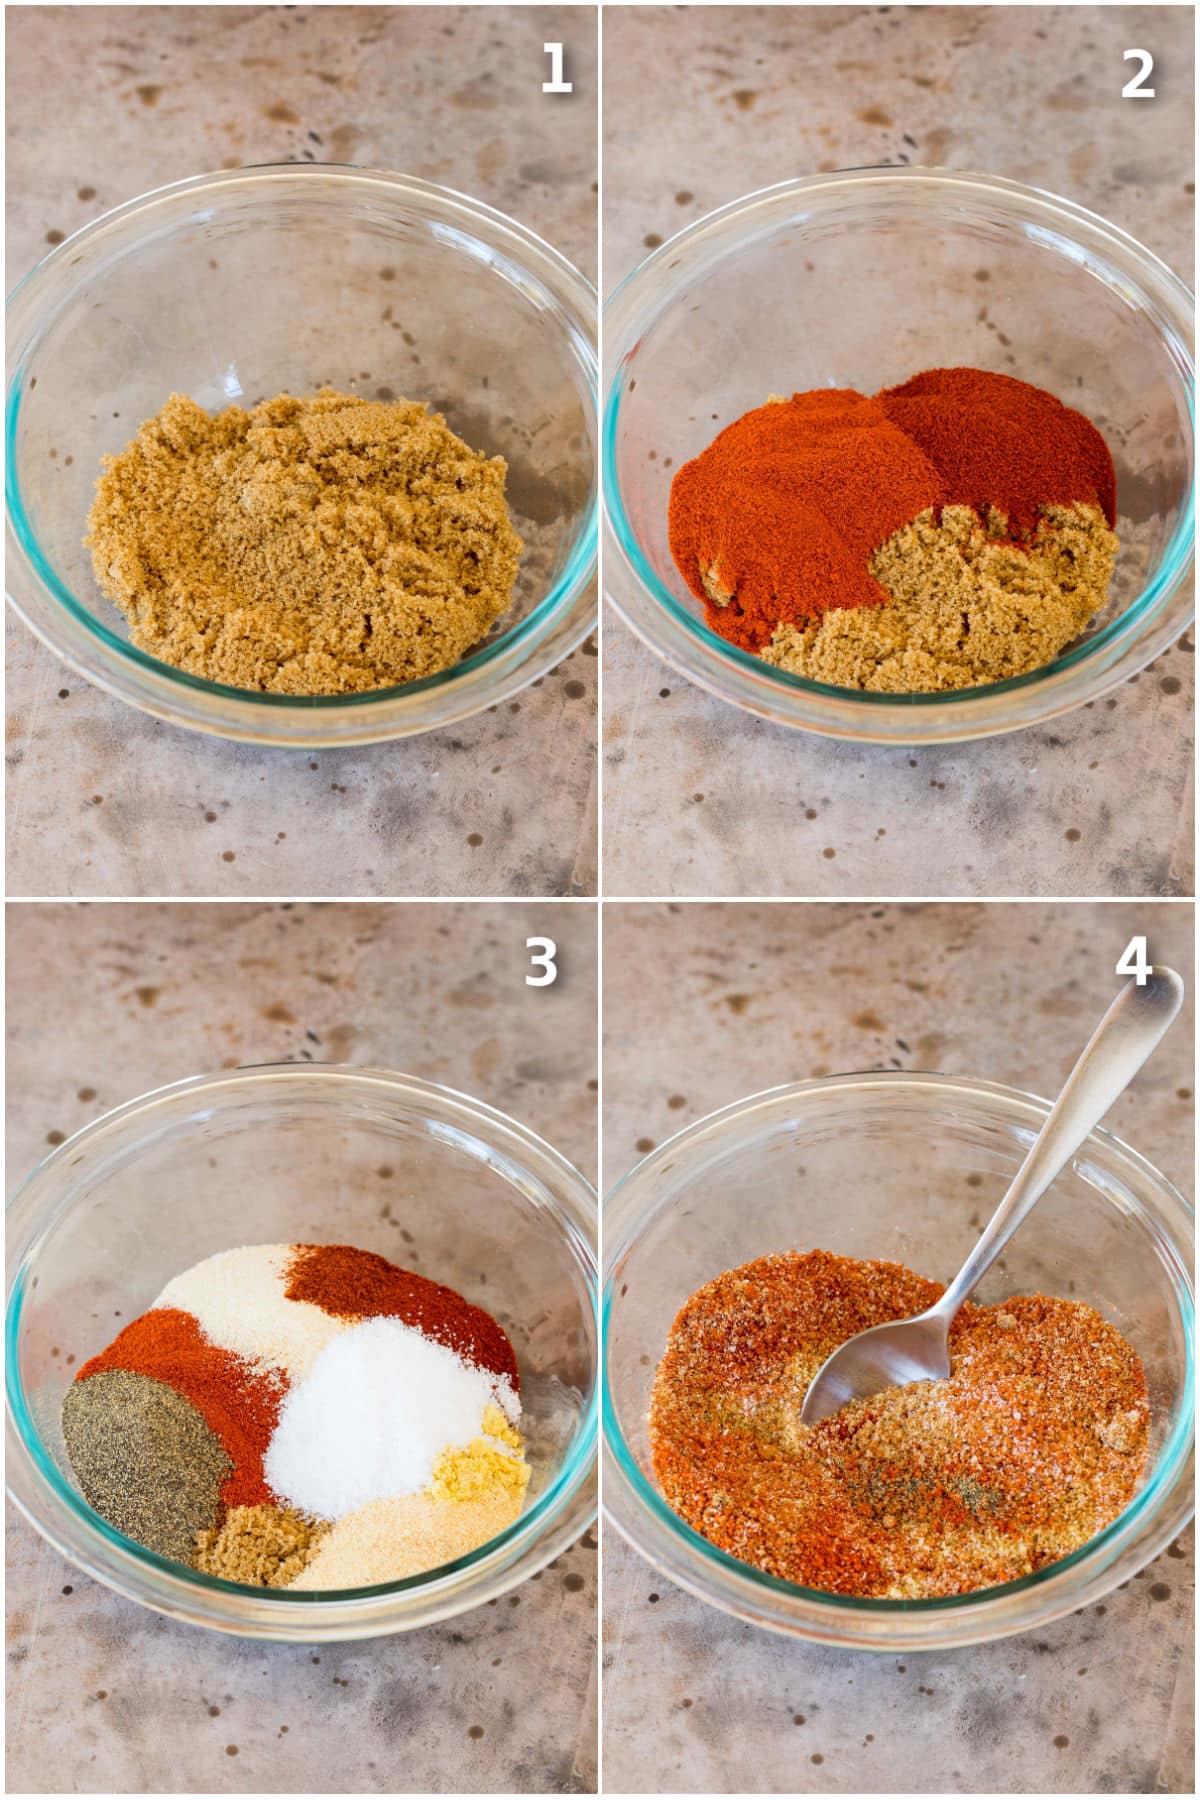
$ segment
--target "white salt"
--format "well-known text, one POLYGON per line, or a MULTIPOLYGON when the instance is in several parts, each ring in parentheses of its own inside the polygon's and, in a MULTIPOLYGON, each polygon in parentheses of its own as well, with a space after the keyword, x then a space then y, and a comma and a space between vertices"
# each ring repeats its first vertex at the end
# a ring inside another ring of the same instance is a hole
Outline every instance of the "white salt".
POLYGON ((267 1483, 281 1502, 321 1518, 336 1519, 370 1502, 418 1492, 430 1483, 437 1458, 447 1449, 464 1447, 481 1434, 484 1409, 494 1400, 511 1419, 519 1415, 519 1402, 508 1380, 470 1366, 451 1350, 394 1318, 380 1317, 351 1326, 324 1348, 306 1378, 288 1392, 264 1461, 267 1483))
POLYGON ((311 1303, 286 1298, 286 1271, 296 1252, 292 1244, 267 1244, 230 1249, 203 1260, 169 1281, 154 1303, 156 1307, 173 1307, 192 1313, 209 1341, 270 1370, 281 1371, 292 1383, 304 1378, 328 1343, 351 1327, 351 1321, 332 1316, 311 1303))

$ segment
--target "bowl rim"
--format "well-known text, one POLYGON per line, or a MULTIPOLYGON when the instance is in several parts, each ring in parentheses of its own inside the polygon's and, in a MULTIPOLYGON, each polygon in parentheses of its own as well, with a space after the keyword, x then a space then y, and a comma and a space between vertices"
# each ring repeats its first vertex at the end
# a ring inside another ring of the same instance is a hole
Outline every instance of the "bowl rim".
POLYGON ((1172 1222, 1180 1243, 1137 1201, 1134 1206, 1169 1271, 1186 1353, 1179 1413, 1152 1476, 1111 1524, 1075 1552, 1025 1577, 963 1595, 914 1600, 869 1599, 839 1595, 783 1580, 729 1555, 684 1523, 643 1474, 626 1439, 610 1394, 609 1353, 615 1283, 625 1258, 670 1196, 647 1200, 637 1209, 636 1187, 668 1167, 682 1144, 718 1136, 753 1113, 842 1092, 907 1091, 1001 1106, 1033 1132, 1047 1117, 1053 1102, 1007 1084, 932 1071, 870 1070, 777 1085, 733 1101, 681 1129, 630 1168, 606 1195, 601 1326, 603 1504, 605 1515, 631 1546, 667 1578, 710 1606, 776 1632, 854 1648, 919 1650, 982 1642, 1034 1628, 1097 1600, 1160 1552, 1188 1522, 1194 1509, 1190 1478, 1195 1430, 1194 1292, 1191 1267, 1194 1209, 1175 1185, 1142 1155, 1103 1127, 1095 1128, 1071 1162, 1084 1158, 1092 1144, 1161 1194, 1178 1216, 1172 1222), (1135 1563, 1117 1568, 1115 1559, 1152 1520, 1159 1528, 1139 1546, 1135 1563), (1064 1592, 1067 1577, 1082 1573, 1091 1581, 1086 1591, 1064 1592), (1025 1615, 1012 1604, 1038 1595, 1045 1604, 1025 1615), (807 1610, 772 1613, 773 1604, 807 1610), (1168 1513, 1166 1504, 1178 1494, 1183 1502, 1168 1513))
POLYGON ((393 171, 336 163, 270 163, 197 175, 156 187, 117 205, 75 231, 22 277, 8 297, 8 371, 5 407, 6 529, 10 570, 32 584, 32 604, 7 586, 8 603, 35 635, 81 676, 104 690, 175 723, 227 737, 313 748, 330 743, 321 726, 339 725, 335 742, 369 742, 450 724, 518 691, 578 646, 596 624, 592 586, 598 562, 599 448, 597 441, 589 495, 562 572, 527 616, 447 669, 405 684, 348 695, 292 696, 232 687, 177 668, 136 648, 81 602, 53 567, 28 520, 21 492, 16 446, 29 350, 42 333, 48 284, 64 279, 54 305, 61 305, 79 283, 66 269, 139 221, 150 221, 186 202, 228 191, 340 187, 385 196, 427 220, 449 220, 457 230, 487 247, 492 264, 519 269, 523 284, 534 287, 542 311, 559 319, 591 404, 585 414, 598 428, 597 289, 559 251, 519 221, 456 189, 393 171), (439 702, 435 719, 413 718, 426 698, 439 702), (483 685, 495 673, 500 683, 494 688, 483 685))
POLYGON ((715 634, 673 594, 649 563, 623 504, 616 450, 629 363, 647 329, 668 310, 681 287, 731 254, 748 234, 782 222, 801 204, 812 212, 845 201, 885 208, 900 200, 954 207, 961 217, 1001 207, 1008 221, 1060 239, 1118 266, 1124 283, 1133 284, 1180 379, 1187 424, 1186 447, 1191 465, 1195 458, 1194 360, 1189 345, 1194 298, 1184 282, 1154 253, 1094 211, 1043 189, 1005 178, 939 168, 886 165, 789 179, 741 196, 682 228, 625 276, 605 303, 603 318, 605 381, 602 436, 605 595, 626 626, 677 671, 712 694, 781 723, 837 737, 895 743, 956 742, 1039 724, 1103 694, 1154 659, 1188 627, 1195 609, 1188 604, 1176 618, 1166 612, 1194 566, 1195 492, 1191 482, 1157 571, 1131 605, 1095 634, 1041 668, 985 686, 939 693, 893 695, 834 687, 774 667, 715 634), (1010 715, 1033 692, 1045 703, 1029 718, 1010 715), (1078 694, 1069 685, 1081 675, 1092 679, 1078 694))
POLYGON ((369 1065, 300 1062, 260 1064, 172 1081, 119 1104, 80 1128, 33 1167, 8 1201, 9 1233, 5 1332, 7 1492, 34 1528, 77 1568, 156 1611, 179 1612, 178 1596, 189 1596, 208 1616, 186 1613, 192 1622, 238 1632, 238 1610, 249 1607, 267 1623, 253 1635, 281 1635, 303 1641, 333 1624, 333 1636, 362 1636, 420 1626, 506 1591, 558 1553, 596 1517, 594 1500, 585 1518, 579 1509, 597 1460, 599 1375, 598 1274, 595 1247, 598 1206, 595 1191, 574 1165, 532 1130, 492 1106, 447 1085, 369 1065), (38 1191, 87 1144, 93 1147, 164 1104, 281 1085, 315 1078, 332 1088, 370 1089, 378 1100, 437 1107, 446 1121, 483 1140, 491 1154, 522 1152, 532 1180, 554 1175, 563 1187, 554 1197, 558 1224, 583 1278, 596 1332, 597 1360, 581 1415, 555 1480, 515 1522, 476 1549, 422 1574, 359 1588, 307 1590, 257 1589, 192 1570, 147 1548, 101 1519, 66 1479, 43 1445, 20 1381, 19 1335, 30 1264, 46 1235, 73 1203, 66 1194, 55 1198, 38 1191), (439 1601, 476 1573, 493 1578, 478 1596, 469 1595, 439 1612, 381 1622, 375 1616, 388 1602, 409 1597, 439 1601), (78 1528, 80 1542, 66 1542, 61 1527, 62 1511, 78 1528), (535 1549, 549 1535, 548 1547, 535 1549))

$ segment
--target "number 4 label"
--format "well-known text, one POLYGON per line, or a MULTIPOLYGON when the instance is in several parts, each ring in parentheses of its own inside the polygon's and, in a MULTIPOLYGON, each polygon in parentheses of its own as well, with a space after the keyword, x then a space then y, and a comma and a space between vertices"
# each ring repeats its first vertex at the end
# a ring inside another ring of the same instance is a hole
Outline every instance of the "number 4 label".
POLYGON ((556 963, 557 948, 554 940, 544 936, 535 936, 527 939, 527 948, 531 953, 531 960, 541 972, 537 974, 527 974, 525 978, 526 984, 537 987, 544 987, 555 983, 558 973, 556 963))
POLYGON ((1133 976, 1138 986, 1145 985, 1152 971, 1152 966, 1148 959, 1146 935, 1132 937, 1116 965, 1116 974, 1133 976))

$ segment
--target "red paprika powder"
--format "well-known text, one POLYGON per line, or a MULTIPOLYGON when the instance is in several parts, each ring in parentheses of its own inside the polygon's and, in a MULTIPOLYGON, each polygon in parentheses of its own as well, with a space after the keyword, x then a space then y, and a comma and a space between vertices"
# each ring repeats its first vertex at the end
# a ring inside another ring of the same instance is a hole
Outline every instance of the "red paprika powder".
POLYGON ((274 1503, 275 1497, 265 1482, 263 1459, 288 1385, 282 1375, 277 1382, 264 1376, 243 1359, 209 1342, 194 1315, 176 1308, 154 1308, 129 1323, 106 1349, 82 1365, 75 1379, 81 1381, 108 1369, 121 1369, 158 1380, 176 1390, 200 1412, 234 1466, 221 1485, 220 1496, 227 1507, 274 1503))
POLYGON ((1047 504, 1081 502, 1098 505, 1110 527, 1116 520, 1115 470, 1105 439, 1087 418, 1043 390, 1012 377, 971 369, 930 370, 878 396, 888 418, 916 443, 936 467, 946 491, 945 504, 968 505, 981 513, 991 506, 1008 517, 1011 536, 1018 540, 1036 527, 1038 511, 1047 504))
POLYGON ((309 1302, 334 1317, 358 1320, 383 1316, 394 1317, 448 1347, 472 1366, 505 1377, 519 1393, 519 1374, 512 1344, 499 1324, 486 1312, 449 1287, 392 1264, 382 1256, 347 1245, 298 1245, 287 1269, 285 1291, 289 1299, 309 1302))
POLYGON ((818 390, 756 408, 725 428, 700 455, 680 468, 672 482, 668 521, 671 552, 689 589, 704 603, 709 627, 749 652, 766 646, 780 623, 799 624, 830 609, 887 604, 889 596, 868 571, 872 553, 925 510, 957 505, 1004 514, 1014 541, 1033 531, 1042 506, 1080 502, 1098 506, 1111 526, 1115 521, 1115 473, 1106 443, 1090 421, 1043 390, 1011 377, 973 369, 930 370, 871 398, 850 390, 818 390))

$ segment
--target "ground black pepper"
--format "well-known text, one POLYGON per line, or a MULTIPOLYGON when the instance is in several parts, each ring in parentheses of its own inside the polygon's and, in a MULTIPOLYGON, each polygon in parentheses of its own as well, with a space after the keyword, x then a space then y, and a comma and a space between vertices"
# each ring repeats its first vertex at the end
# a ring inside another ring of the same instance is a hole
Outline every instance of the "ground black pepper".
POLYGON ((164 1556, 189 1564, 195 1561, 197 1534, 216 1527, 220 1511, 219 1487, 234 1466, 197 1408, 164 1382, 115 1367, 72 1382, 63 1401, 62 1428, 71 1464, 88 1504, 119 1531, 164 1556))

